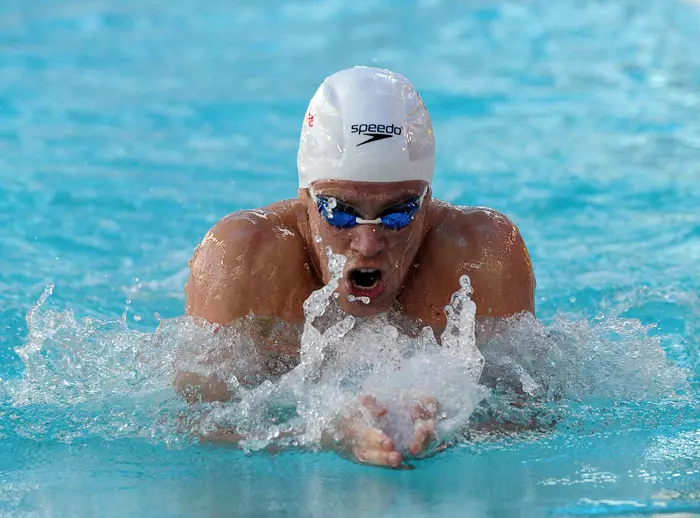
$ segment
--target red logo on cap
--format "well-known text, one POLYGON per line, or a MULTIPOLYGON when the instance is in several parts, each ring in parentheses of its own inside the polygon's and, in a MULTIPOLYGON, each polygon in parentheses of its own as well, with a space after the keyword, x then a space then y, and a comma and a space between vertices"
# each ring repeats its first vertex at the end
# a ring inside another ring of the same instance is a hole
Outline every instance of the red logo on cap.
POLYGON ((314 123, 314 117, 310 112, 307 116, 307 122, 309 127, 313 127, 314 123))

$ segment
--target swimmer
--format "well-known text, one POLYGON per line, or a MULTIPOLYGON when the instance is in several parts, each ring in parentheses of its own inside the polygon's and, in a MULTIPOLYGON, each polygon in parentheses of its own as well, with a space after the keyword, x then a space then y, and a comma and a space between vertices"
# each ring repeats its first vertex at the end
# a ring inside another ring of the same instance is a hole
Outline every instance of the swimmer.
MULTIPOLYGON (((337 289, 340 310, 355 317, 370 317, 391 310, 421 328, 429 326, 439 338, 446 325, 445 308, 464 274, 470 278, 479 323, 534 312, 535 280, 527 249, 515 224, 499 212, 486 208, 459 207, 433 198, 435 143, 431 119, 422 99, 408 79, 392 71, 368 67, 353 67, 326 77, 313 96, 303 119, 297 158, 298 196, 262 208, 235 212, 216 223, 196 249, 190 262, 190 276, 186 285, 186 314, 223 327, 252 318, 256 346, 270 358, 288 358, 289 369, 299 360, 304 301, 331 279, 325 247, 346 258, 343 277, 337 289)), ((329 441, 336 450, 358 461, 378 466, 399 467, 404 459, 390 438, 365 417, 380 418, 387 410, 371 394, 359 397, 357 406, 337 421, 343 441, 329 441)), ((210 401, 230 399, 231 395, 224 381, 180 371, 175 382, 176 390, 190 399, 210 401)), ((412 414, 416 432, 408 450, 418 457, 431 442, 440 404, 428 395, 417 402, 412 414)), ((234 431, 219 438, 241 438, 234 431)))

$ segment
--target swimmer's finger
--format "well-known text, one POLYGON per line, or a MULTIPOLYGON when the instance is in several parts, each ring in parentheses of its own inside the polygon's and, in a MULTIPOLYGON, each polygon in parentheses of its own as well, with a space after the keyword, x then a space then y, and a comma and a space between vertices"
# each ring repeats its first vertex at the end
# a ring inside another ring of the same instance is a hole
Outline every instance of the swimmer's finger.
POLYGON ((364 449, 373 449, 387 451, 394 451, 394 444, 393 440, 379 430, 375 429, 367 429, 361 433, 358 443, 359 446, 364 449))
POLYGON ((381 418, 387 414, 387 410, 374 396, 370 395, 361 395, 359 399, 360 404, 367 408, 371 413, 374 418, 381 418))
POLYGON ((358 461, 375 466, 400 467, 403 457, 399 452, 393 451, 387 451, 375 449, 365 449, 359 448, 355 450, 355 454, 358 461))
POLYGON ((413 438, 409 446, 409 450, 412 455, 418 455, 424 451, 435 438, 435 422, 431 420, 429 421, 421 421, 416 425, 413 438))
POLYGON ((362 421, 354 420, 350 419, 345 421, 342 429, 347 444, 363 449, 377 449, 390 451, 394 449, 394 444, 393 440, 381 431, 375 428, 369 427, 362 421))
POLYGON ((422 397, 411 407, 411 416, 414 421, 419 420, 426 420, 434 418, 440 410, 440 406, 437 400, 433 397, 422 397))

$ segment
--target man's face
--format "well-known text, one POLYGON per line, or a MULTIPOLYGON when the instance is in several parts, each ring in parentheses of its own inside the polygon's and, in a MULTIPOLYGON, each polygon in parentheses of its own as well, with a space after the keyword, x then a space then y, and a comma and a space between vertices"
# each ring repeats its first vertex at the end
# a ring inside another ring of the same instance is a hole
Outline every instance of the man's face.
POLYGON ((329 283, 331 276, 325 249, 330 246, 334 254, 343 254, 347 260, 338 289, 340 307, 347 313, 357 316, 371 316, 386 310, 394 301, 398 295, 423 238, 427 209, 430 199, 427 182, 415 181, 391 183, 371 183, 334 180, 321 180, 313 183, 310 190, 300 191, 300 197, 306 203, 310 226, 313 255, 322 275, 324 283, 329 283), (407 225, 394 230, 383 224, 356 223, 355 216, 367 221, 383 217, 390 223, 411 221, 407 225), (349 221, 349 225, 342 229, 336 226, 349 221), (329 220, 328 212, 334 214, 329 220), (323 208, 319 212, 319 202, 323 208))

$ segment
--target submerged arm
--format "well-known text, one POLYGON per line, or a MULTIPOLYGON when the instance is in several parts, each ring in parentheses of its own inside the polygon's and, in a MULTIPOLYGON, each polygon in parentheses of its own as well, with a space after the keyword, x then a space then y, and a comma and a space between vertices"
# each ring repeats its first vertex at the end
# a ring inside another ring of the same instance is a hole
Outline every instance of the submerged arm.
MULTIPOLYGON (((292 356, 298 348, 298 336, 294 324, 303 320, 302 303, 312 282, 304 274, 311 275, 304 267, 303 248, 299 244, 300 236, 282 227, 278 217, 273 214, 268 216, 257 211, 246 211, 232 215, 218 223, 205 237, 196 250, 190 262, 190 276, 185 288, 186 300, 186 315, 204 323, 226 326, 238 325, 248 335, 263 358, 269 353, 292 356), (289 329, 273 332, 271 322, 278 320, 290 324, 289 329)), ((174 388, 192 403, 200 401, 226 401, 232 397, 225 381, 213 375, 205 377, 199 374, 180 371, 177 375, 174 388)))

